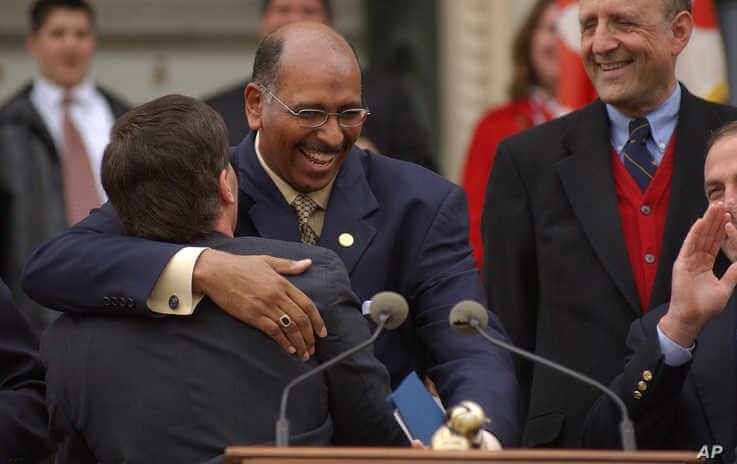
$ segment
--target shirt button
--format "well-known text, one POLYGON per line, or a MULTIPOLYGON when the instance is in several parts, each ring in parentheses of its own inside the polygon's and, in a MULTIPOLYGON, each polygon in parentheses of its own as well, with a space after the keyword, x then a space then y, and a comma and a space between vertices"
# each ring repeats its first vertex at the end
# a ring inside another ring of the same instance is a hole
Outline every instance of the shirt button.
POLYGON ((651 212, 651 208, 647 205, 642 205, 640 209, 642 214, 645 215, 649 215, 651 212))
POLYGON ((177 296, 175 295, 171 295, 168 301, 168 304, 171 310, 176 310, 179 306, 179 300, 177 296))
POLYGON ((653 254, 648 253, 647 255, 646 253, 644 258, 647 264, 653 264, 655 261, 655 257, 653 254))
POLYGON ((659 148, 661 152, 665 151, 666 147, 665 143, 660 143, 659 146, 659 148))

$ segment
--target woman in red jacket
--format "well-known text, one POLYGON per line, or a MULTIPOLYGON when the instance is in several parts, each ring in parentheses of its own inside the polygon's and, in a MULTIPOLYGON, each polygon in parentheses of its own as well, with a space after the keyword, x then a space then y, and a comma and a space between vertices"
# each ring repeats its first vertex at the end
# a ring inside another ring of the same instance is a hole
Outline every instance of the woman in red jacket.
POLYGON ((524 22, 515 39, 513 47, 513 61, 514 71, 509 93, 511 101, 486 113, 476 127, 467 155, 462 181, 468 197, 470 220, 470 238, 477 266, 481 268, 483 252, 480 229, 481 217, 487 183, 498 144, 503 138, 556 117, 559 112, 555 97, 558 79, 557 44, 556 25, 559 13, 555 0, 538 0, 524 22))

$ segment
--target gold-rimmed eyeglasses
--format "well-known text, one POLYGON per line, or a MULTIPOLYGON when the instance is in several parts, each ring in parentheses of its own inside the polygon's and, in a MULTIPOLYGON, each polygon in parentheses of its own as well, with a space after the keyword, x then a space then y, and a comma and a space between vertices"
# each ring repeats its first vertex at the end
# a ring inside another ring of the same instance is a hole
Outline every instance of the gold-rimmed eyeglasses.
POLYGON ((351 108, 338 112, 330 112, 320 109, 314 109, 308 108, 295 111, 275 95, 266 87, 260 86, 262 90, 284 107, 289 113, 297 119, 300 126, 306 128, 319 128, 327 122, 330 116, 335 116, 340 126, 346 128, 358 127, 364 123, 367 117, 371 114, 369 110, 365 108, 351 108))

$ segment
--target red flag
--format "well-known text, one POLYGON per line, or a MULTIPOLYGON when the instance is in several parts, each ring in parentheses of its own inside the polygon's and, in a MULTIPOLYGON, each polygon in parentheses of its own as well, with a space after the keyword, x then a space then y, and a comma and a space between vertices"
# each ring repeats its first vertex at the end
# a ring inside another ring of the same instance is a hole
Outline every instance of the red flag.
POLYGON ((597 95, 595 90, 584 69, 580 54, 580 30, 578 14, 578 0, 556 0, 561 12, 558 25, 559 45, 559 56, 560 74, 558 88, 558 101, 560 106, 568 111, 581 108, 595 99, 597 95))
POLYGON ((723 41, 720 32, 714 7, 713 0, 693 0, 692 4, 695 26, 694 31, 689 43, 679 57, 676 69, 677 78, 694 94, 711 101, 724 102, 728 99, 729 91, 727 81, 726 61, 723 41))

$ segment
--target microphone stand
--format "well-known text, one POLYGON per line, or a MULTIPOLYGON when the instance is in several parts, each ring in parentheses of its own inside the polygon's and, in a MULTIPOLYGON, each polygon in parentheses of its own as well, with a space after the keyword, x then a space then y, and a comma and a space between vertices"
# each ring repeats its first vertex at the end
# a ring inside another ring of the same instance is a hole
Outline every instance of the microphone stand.
POLYGON ((383 313, 379 315, 378 326, 373 335, 365 341, 358 345, 311 370, 302 374, 291 381, 284 389, 281 399, 280 410, 280 414, 276 424, 276 447, 289 447, 289 420, 287 419, 286 412, 289 393, 292 388, 304 380, 314 375, 326 370, 340 361, 347 358, 373 344, 382 331, 385 325, 391 316, 389 313, 383 313))
POLYGON ((608 388, 599 382, 586 376, 580 374, 566 367, 550 361, 544 358, 489 336, 482 328, 480 322, 475 318, 470 318, 468 325, 475 329, 479 335, 489 342, 529 360, 542 364, 555 370, 561 371, 573 377, 602 391, 610 397, 621 410, 622 418, 620 422, 620 433, 622 444, 623 451, 633 451, 637 450, 633 424, 629 418, 626 406, 622 400, 608 388))

